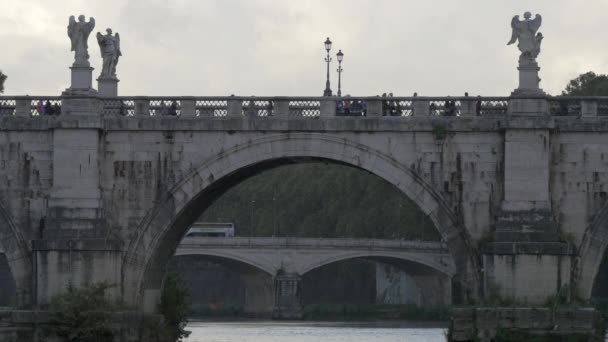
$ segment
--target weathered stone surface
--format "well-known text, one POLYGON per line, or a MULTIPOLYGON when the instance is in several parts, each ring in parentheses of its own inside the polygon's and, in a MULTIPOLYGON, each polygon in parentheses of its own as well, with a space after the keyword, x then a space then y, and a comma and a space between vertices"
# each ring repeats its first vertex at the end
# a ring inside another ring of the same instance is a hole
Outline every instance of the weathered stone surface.
POLYGON ((590 340, 600 337, 603 333, 601 326, 601 317, 599 312, 592 308, 557 308, 553 309, 541 307, 482 307, 474 309, 470 308, 454 309, 452 313, 453 318, 450 330, 450 341, 477 341, 486 342, 493 341, 498 333, 509 333, 530 334, 527 336, 551 336, 556 339, 573 335, 585 336, 590 340))
MULTIPOLYGON (((134 117, 118 117, 101 113, 103 100, 84 96, 63 98, 61 117, 0 117, 0 236, 24 306, 44 303, 71 280, 78 284, 99 279, 119 282, 117 295, 132 304, 154 311, 161 287, 165 263, 173 253, 186 229, 213 200, 240 179, 283 163, 318 160, 349 164, 380 176, 413 199, 435 224, 454 259, 454 298, 462 300, 479 298, 488 280, 498 284, 503 294, 536 303, 566 284, 574 286, 587 298, 608 240, 608 218, 605 189, 608 185, 608 121, 599 116, 559 117, 546 115, 547 99, 521 99, 519 109, 504 116, 437 117, 421 115, 406 118, 364 117, 342 117, 292 118, 285 114, 269 118, 244 118, 240 99, 228 99, 228 117, 196 117, 197 105, 193 98, 181 98, 182 117, 144 116, 152 102, 135 98, 134 117), (117 241, 116 247, 100 248, 84 240, 117 241), (74 246, 52 240, 77 240, 74 246), (546 290, 540 290, 539 283, 546 284, 546 290)), ((289 106, 276 102, 276 111, 289 110, 289 106)), ((324 103, 323 114, 336 109, 324 103)))

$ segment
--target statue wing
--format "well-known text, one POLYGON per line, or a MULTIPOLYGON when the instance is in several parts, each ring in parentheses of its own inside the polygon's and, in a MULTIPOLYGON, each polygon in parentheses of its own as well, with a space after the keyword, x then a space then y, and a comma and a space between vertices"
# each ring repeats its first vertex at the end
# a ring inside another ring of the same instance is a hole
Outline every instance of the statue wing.
POLYGON ((102 48, 103 40, 103 35, 99 32, 97 32, 96 36, 97 42, 98 40, 98 44, 100 47, 100 52, 102 59, 103 57, 103 46, 102 48))
POLYGON ((536 14, 535 18, 532 20, 531 21, 531 27, 534 31, 535 32, 539 29, 542 23, 542 18, 540 14, 536 14))
POLYGON ((517 36, 517 31, 519 28, 521 21, 520 23, 519 15, 516 15, 512 18, 511 23, 512 31, 512 35, 510 41, 506 44, 509 45, 510 45, 516 42, 518 37, 517 36))
POLYGON ((73 33, 73 29, 76 22, 75 19, 74 15, 73 15, 69 17, 69 21, 67 29, 68 35, 71 39, 73 33))
POLYGON ((73 43, 74 28, 76 24, 75 16, 73 15, 69 17, 69 21, 67 29, 67 33, 69 38, 70 38, 71 44, 71 51, 73 51, 75 50, 74 41, 73 43))
POLYGON ((120 45, 120 36, 118 32, 116 33, 115 34, 115 46, 117 54, 116 55, 118 59, 118 56, 122 56, 120 45))
POLYGON ((90 31, 92 31, 94 29, 95 25, 95 20, 92 16, 91 18, 90 16, 88 26, 90 31))

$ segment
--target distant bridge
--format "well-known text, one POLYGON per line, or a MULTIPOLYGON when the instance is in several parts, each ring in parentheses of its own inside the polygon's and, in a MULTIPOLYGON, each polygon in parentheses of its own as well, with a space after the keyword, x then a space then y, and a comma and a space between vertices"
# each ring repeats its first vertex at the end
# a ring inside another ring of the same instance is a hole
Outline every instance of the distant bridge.
POLYGON ((242 237, 228 238, 206 237, 185 237, 176 250, 175 256, 192 255, 206 255, 239 261, 257 268, 272 275, 283 273, 303 275, 308 272, 317 268, 331 263, 354 258, 376 258, 391 259, 415 265, 442 273, 449 277, 455 274, 456 270, 452 257, 444 243, 436 242, 412 241, 395 240, 339 238, 335 239, 315 238, 282 238, 263 237, 252 238, 242 237))
POLYGON ((175 251, 175 256, 200 255, 240 262, 261 270, 274 277, 274 317, 291 318, 300 317, 301 313, 299 284, 302 276, 308 272, 332 263, 350 259, 361 258, 371 259, 395 265, 401 268, 415 280, 424 298, 442 298, 439 302, 451 302, 451 278, 457 271, 452 256, 444 243, 436 242, 341 238, 334 239, 316 238, 275 238, 271 237, 255 238, 242 237, 230 238, 204 237, 185 237, 175 251))

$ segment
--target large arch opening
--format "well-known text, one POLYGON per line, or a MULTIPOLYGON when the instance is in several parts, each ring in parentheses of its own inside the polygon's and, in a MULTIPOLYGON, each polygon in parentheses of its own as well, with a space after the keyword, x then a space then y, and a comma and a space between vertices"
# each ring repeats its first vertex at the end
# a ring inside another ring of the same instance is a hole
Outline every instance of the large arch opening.
POLYGON ((196 317, 217 316, 234 316, 267 317, 271 316, 274 305, 274 286, 272 274, 249 263, 228 258, 205 254, 185 254, 173 256, 167 270, 178 274, 183 286, 189 291, 191 304, 191 315, 196 317))
POLYGON ((601 210, 595 215, 593 221, 586 230, 579 250, 574 277, 574 281, 579 295, 584 299, 608 304, 608 257, 607 252, 608 248, 608 204, 605 204, 601 210))
POLYGON ((148 214, 139 227, 139 234, 129 245, 123 264, 123 298, 137 298, 136 304, 142 304, 145 311, 153 311, 160 292, 167 263, 188 228, 205 210, 230 188, 248 177, 281 165, 314 161, 320 161, 352 166, 380 177, 414 201, 425 215, 431 220, 449 249, 457 270, 454 280, 459 293, 454 293, 455 302, 462 302, 479 296, 479 257, 460 218, 452 212, 450 204, 412 169, 397 162, 389 156, 352 141, 320 134, 301 133, 269 136, 239 145, 203 162, 196 170, 170 188, 166 194, 148 214))
POLYGON ((22 235, 14 224, 4 206, 0 202, 0 266, 1 270, 0 281, 1 288, 0 295, 0 305, 23 307, 29 307, 32 303, 32 264, 31 253, 25 240, 22 235))
POLYGON ((406 305, 421 308, 434 308, 451 304, 451 275, 425 265, 405 259, 390 257, 374 256, 376 257, 351 258, 334 261, 309 270, 302 278, 302 303, 304 307, 324 304, 349 306, 353 304, 370 308, 381 308, 390 316, 398 313, 400 307, 406 305), (388 307, 393 307, 394 312, 387 311, 388 307))

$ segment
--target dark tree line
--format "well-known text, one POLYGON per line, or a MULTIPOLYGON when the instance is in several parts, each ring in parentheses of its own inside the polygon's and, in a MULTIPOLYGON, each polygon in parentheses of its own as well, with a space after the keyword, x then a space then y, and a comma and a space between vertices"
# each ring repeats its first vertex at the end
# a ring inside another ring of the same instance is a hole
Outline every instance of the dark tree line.
POLYGON ((379 177, 362 170, 346 166, 329 163, 309 163, 283 166, 262 173, 246 180, 228 191, 205 212, 200 220, 210 222, 234 222, 239 236, 270 236, 385 238, 392 238, 438 240, 439 236, 430 219, 421 212, 416 205, 396 188, 379 177))

